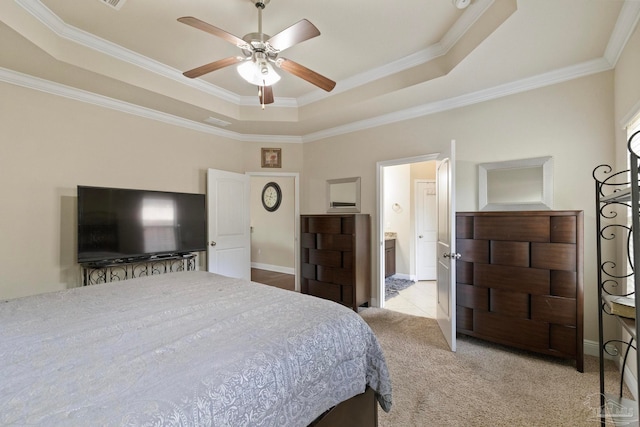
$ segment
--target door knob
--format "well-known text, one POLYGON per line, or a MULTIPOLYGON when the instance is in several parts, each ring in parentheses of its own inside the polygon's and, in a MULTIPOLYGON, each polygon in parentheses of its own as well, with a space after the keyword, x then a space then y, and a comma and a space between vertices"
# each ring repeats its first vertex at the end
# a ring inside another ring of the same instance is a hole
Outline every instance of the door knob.
POLYGON ((216 246, 216 242, 215 241, 211 241, 210 244, 211 247, 216 246))
POLYGON ((455 252, 453 253, 444 253, 443 256, 445 258, 457 259, 456 260, 461 258, 461 254, 459 253, 455 253, 455 252))
POLYGON ((422 235, 417 236, 421 239, 422 237, 423 239, 423 235, 422 235))

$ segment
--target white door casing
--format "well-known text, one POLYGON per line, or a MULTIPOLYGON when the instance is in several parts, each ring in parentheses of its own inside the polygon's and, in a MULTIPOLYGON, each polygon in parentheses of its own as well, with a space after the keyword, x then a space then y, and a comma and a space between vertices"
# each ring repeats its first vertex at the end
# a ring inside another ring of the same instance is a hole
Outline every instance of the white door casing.
POLYGON ((384 266, 385 254, 384 241, 384 196, 383 192, 384 188, 385 173, 384 171, 386 167, 408 164, 425 162, 438 160, 440 155, 436 153, 418 156, 377 162, 376 180, 377 230, 373 230, 374 234, 378 237, 378 247, 376 251, 377 265, 377 278, 372 285, 372 306, 384 308, 385 302, 385 289, 384 266))
POLYGON ((250 216, 250 179, 248 175, 213 169, 208 169, 207 178, 208 239, 207 263, 208 271, 236 278, 251 279, 250 216))
POLYGON ((436 175, 437 213, 437 322, 451 350, 456 352, 456 278, 455 274, 456 260, 459 256, 455 251, 455 183, 454 179, 455 173, 455 141, 451 141, 450 153, 442 153, 438 163, 436 175))
POLYGON ((300 217, 300 175, 296 172, 246 172, 251 177, 262 177, 285 178, 291 178, 294 182, 294 190, 293 194, 283 194, 283 197, 293 197, 294 205, 293 217, 291 223, 294 229, 294 259, 295 291, 300 293, 300 249, 299 244, 300 226, 298 218, 300 217))

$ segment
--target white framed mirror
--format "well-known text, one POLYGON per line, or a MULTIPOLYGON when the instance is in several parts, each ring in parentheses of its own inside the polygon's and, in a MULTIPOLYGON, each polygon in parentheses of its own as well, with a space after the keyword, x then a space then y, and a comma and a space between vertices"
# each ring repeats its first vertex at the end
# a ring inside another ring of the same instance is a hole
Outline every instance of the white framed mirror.
POLYGON ((479 164, 478 188, 479 192, 479 209, 488 211, 509 210, 548 210, 553 209, 553 160, 551 156, 508 161, 479 164))
POLYGON ((327 187, 328 213, 349 212, 360 213, 360 177, 353 177, 351 178, 335 179, 327 180, 327 187))

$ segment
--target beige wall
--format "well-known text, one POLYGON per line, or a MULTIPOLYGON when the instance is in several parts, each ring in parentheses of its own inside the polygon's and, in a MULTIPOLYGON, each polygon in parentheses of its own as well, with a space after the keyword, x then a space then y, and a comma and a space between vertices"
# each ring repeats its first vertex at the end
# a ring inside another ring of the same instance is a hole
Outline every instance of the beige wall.
POLYGON ((395 250, 396 252, 396 273, 400 278, 410 279, 411 228, 412 208, 411 202, 412 184, 410 179, 411 175, 411 166, 407 164, 385 167, 384 173, 383 202, 383 216, 384 220, 383 224, 385 232, 394 232, 397 234, 395 250))
POLYGON ((295 267, 295 229, 292 225, 295 221, 295 182, 294 177, 284 176, 252 176, 251 181, 251 262, 255 267, 284 272, 293 272, 295 267), (266 211, 262 205, 261 198, 263 187, 269 182, 275 182, 280 186, 283 196, 280 207, 274 212, 266 211))
MULTIPOLYGON (((352 176, 362 176, 362 212, 372 214, 374 227, 377 227, 376 202, 376 162, 429 154, 441 151, 452 139, 456 139, 456 211, 477 210, 477 163, 553 155, 555 173, 554 208, 560 210, 583 210, 585 214, 585 339, 597 341, 596 291, 594 194, 591 173, 596 165, 613 161, 613 72, 607 72, 567 82, 458 109, 364 131, 349 134, 305 145, 302 190, 302 211, 309 213, 322 212, 322 201, 304 196, 320 189, 325 179, 352 176)), ((377 278, 377 264, 372 277, 377 278)), ((377 298, 377 284, 374 294, 377 298)))
POLYGON ((362 178, 362 211, 371 214, 376 228, 376 162, 440 152, 453 139, 457 140, 456 210, 475 210, 477 206, 477 163, 550 155, 554 157, 555 181, 554 208, 585 210, 585 338, 596 341, 595 260, 594 205, 591 172, 595 166, 624 158, 624 144, 618 121, 640 100, 639 64, 640 38, 637 29, 614 72, 607 72, 454 110, 306 144, 242 143, 7 84, 0 84, 2 131, 0 163, 0 198, 2 205, 0 251, 0 297, 9 298, 79 285, 78 269, 75 261, 75 187, 79 184, 205 193, 206 168, 215 168, 239 172, 260 171, 260 147, 283 147, 283 171, 301 172, 301 213, 324 212, 325 179, 358 176, 362 178))
MULTIPOLYGON (((244 157, 243 170, 249 172, 259 171, 265 173, 273 172, 276 173, 290 173, 301 172, 303 147, 303 143, 282 143, 266 142, 262 143, 250 142, 242 143, 235 141, 231 141, 230 144, 241 144, 244 148, 244 157), (261 148, 281 148, 281 168, 261 168, 261 148)), ((224 150, 221 154, 224 159, 224 150)))
POLYGON ((24 88, 2 83, 0 87, 0 115, 2 123, 0 145, 0 231, 0 298, 11 298, 72 287, 80 285, 80 271, 76 262, 76 185, 89 185, 200 193, 206 193, 206 169, 213 168, 237 172, 260 171, 260 150, 262 146, 283 148, 283 171, 298 171, 301 160, 302 144, 258 144, 235 141, 24 88))

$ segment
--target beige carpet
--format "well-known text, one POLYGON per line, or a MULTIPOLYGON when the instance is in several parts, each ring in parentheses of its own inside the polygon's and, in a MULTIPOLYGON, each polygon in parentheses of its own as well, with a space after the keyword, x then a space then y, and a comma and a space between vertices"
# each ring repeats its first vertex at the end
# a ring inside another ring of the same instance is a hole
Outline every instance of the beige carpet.
MULTIPOLYGON (((577 372, 572 362, 517 350, 462 336, 458 337, 456 353, 450 352, 435 320, 413 316, 378 308, 368 308, 359 312, 377 336, 385 353, 392 380, 393 394, 393 408, 389 414, 379 409, 379 427, 440 426, 595 426, 600 424, 596 416, 599 402, 598 358, 586 356, 584 373, 577 372)), ((618 380, 616 367, 608 361, 607 390, 615 392, 618 380)))

